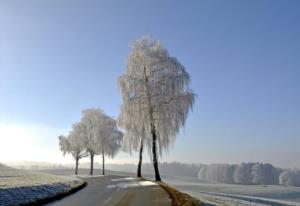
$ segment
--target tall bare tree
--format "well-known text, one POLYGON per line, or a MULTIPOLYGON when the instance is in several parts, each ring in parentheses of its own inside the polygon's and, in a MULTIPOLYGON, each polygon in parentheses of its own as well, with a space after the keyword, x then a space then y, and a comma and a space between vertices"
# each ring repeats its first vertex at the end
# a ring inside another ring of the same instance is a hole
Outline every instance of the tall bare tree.
MULTIPOLYGON (((151 138, 152 161, 154 168, 156 181, 161 181, 158 166, 158 153, 162 156, 163 151, 168 150, 173 144, 181 126, 184 126, 188 113, 195 101, 195 94, 189 89, 190 77, 183 66, 176 58, 169 56, 167 50, 163 48, 159 42, 150 40, 149 38, 143 38, 132 44, 132 50, 128 58, 125 72, 119 79, 119 85, 122 95, 123 103, 121 109, 121 118, 126 129, 130 128, 127 132, 132 133, 131 129, 135 127, 144 128, 146 132, 151 138)), ((124 141, 133 142, 131 138, 135 138, 133 135, 124 136, 129 138, 124 141)), ((141 136, 136 138, 141 139, 141 136)))

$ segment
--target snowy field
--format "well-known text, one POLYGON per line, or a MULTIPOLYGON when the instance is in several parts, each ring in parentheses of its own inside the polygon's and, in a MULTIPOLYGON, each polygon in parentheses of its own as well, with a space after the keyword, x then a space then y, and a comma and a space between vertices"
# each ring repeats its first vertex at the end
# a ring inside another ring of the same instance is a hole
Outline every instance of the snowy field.
POLYGON ((77 178, 53 175, 44 173, 34 172, 23 170, 14 169, 0 164, 0 206, 11 205, 17 205, 23 203, 27 203, 54 196, 58 194, 66 192, 75 187, 80 185, 84 182, 77 178))
POLYGON ((230 205, 234 206, 247 205, 256 205, 263 206, 267 205, 278 206, 292 205, 296 206, 300 205, 300 187, 288 187, 277 185, 237 185, 225 184, 209 183, 201 182, 194 178, 172 177, 167 177, 166 182, 180 190, 202 200, 206 200, 207 202, 216 204, 217 205, 230 205))
MULTIPOLYGON (((189 194, 212 205, 240 206, 244 205, 249 206, 257 205, 258 206, 300 206, 300 187, 289 187, 277 185, 236 185, 226 184, 208 183, 202 182, 195 178, 162 176, 163 180, 181 191, 189 194)), ((54 169, 52 170, 45 170, 43 171, 52 174, 67 175, 72 176, 74 169, 54 169)), ((106 170, 106 174, 111 175, 130 176, 135 178, 135 173, 106 170)), ((79 169, 80 176, 84 176, 89 173, 89 169, 79 169)), ((99 175, 103 172, 97 168, 94 172, 95 175, 99 175)), ((153 179, 153 175, 145 175, 146 178, 153 179)))

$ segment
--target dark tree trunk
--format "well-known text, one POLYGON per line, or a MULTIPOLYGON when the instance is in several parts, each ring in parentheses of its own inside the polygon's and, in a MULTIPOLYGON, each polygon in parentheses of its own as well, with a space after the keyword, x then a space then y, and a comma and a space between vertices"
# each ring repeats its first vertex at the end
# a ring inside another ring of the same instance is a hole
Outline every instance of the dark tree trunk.
POLYGON ((93 175, 93 167, 94 159, 94 155, 92 152, 90 155, 90 175, 93 175))
POLYGON ((78 173, 78 168, 79 158, 77 156, 76 160, 75 173, 76 176, 78 173))
POLYGON ((144 67, 144 76, 146 84, 145 85, 147 94, 147 98, 149 109, 150 125, 151 129, 152 141, 152 147, 153 163, 155 174, 155 180, 157 181, 161 181, 160 175, 159 173, 157 157, 156 139, 156 129, 154 124, 153 109, 151 102, 151 95, 149 85, 149 81, 146 70, 146 67, 144 67))
POLYGON ((161 181, 161 178, 159 172, 158 166, 157 155, 156 138, 155 126, 152 123, 151 127, 152 139, 152 151, 153 159, 153 163, 155 174, 155 180, 157 181, 161 181))
POLYGON ((142 160, 143 146, 143 139, 141 139, 141 142, 139 154, 139 159, 137 173, 137 177, 140 178, 142 177, 141 170, 142 164, 142 160))
POLYGON ((102 174, 105 175, 105 157, 103 153, 102 156, 102 174))

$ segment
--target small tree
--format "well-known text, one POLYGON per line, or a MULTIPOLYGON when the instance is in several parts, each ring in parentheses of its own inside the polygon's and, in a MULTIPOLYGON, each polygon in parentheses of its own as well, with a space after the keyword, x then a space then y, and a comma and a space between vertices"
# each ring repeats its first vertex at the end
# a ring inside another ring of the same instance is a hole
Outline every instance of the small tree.
POLYGON ((275 168, 270 164, 266 163, 255 163, 252 168, 252 183, 255 184, 278 184, 278 175, 279 175, 275 168))
POLYGON ((71 131, 68 136, 69 137, 62 136, 64 135, 59 136, 59 141, 60 149, 63 153, 64 155, 67 154, 71 154, 73 158, 74 158, 76 163, 75 170, 75 175, 79 174, 78 173, 78 169, 79 161, 81 158, 88 156, 87 155, 85 151, 84 138, 84 128, 82 124, 80 123, 75 123, 71 131))
POLYGON ((300 186, 300 170, 296 169, 290 169, 282 172, 279 177, 279 184, 287 186, 300 186))
MULTIPOLYGON (((144 128, 146 132, 151 138, 152 160, 155 173, 155 179, 161 182, 158 166, 158 153, 162 156, 163 151, 169 149, 173 144, 181 126, 184 126, 188 113, 195 101, 195 94, 190 90, 188 86, 190 82, 190 76, 185 70, 184 66, 180 64, 176 58, 170 57, 167 51, 163 48, 159 42, 152 41, 147 38, 143 38, 132 45, 132 51, 127 60, 127 67, 124 74, 119 79, 119 83, 123 101, 121 109, 121 115, 124 121, 132 128, 137 125, 141 128, 144 128)), ((141 140, 140 134, 137 138, 141 140)))
POLYGON ((104 115, 103 111, 99 109, 87 109, 82 112, 83 115, 81 119, 82 124, 84 125, 86 134, 85 143, 86 152, 89 154, 90 158, 90 175, 93 175, 94 163, 94 157, 99 154, 98 153, 99 149, 99 144, 100 128, 102 124, 104 115))
POLYGON ((233 176, 234 182, 237 184, 251 184, 252 178, 252 167, 253 167, 255 163, 240 163, 235 169, 233 176))
POLYGON ((98 137, 99 142, 99 146, 98 150, 99 152, 102 156, 102 174, 105 175, 105 156, 114 157, 122 146, 123 133, 117 129, 116 122, 114 119, 108 116, 105 116, 104 119, 102 126, 100 128, 100 132, 98 137))
POLYGON ((122 133, 118 130, 116 125, 116 121, 107 115, 100 109, 91 108, 93 109, 87 109, 83 111, 83 116, 81 120, 83 125, 85 125, 86 133, 85 146, 88 153, 90 157, 90 175, 94 175, 93 174, 94 155, 102 155, 102 159, 103 175, 105 174, 105 170, 104 166, 105 162, 105 156, 114 157, 120 149, 122 142, 122 133))

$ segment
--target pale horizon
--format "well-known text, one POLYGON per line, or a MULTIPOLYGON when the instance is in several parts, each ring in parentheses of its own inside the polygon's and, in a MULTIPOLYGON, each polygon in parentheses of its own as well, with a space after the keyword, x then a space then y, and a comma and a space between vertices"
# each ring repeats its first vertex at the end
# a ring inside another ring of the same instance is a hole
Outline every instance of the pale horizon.
MULTIPOLYGON (((169 1, 161 2, 159 7, 150 2, 141 2, 133 1, 129 3, 111 1, 107 2, 97 1, 34 1, 0 1, 0 162, 25 161, 68 163, 74 162, 70 156, 63 156, 59 150, 58 135, 67 135, 73 123, 80 120, 82 110, 89 108, 101 108, 110 116, 117 118, 120 112, 121 98, 116 79, 124 72, 131 42, 145 35, 161 41, 168 50, 171 56, 175 56, 185 67, 187 72, 191 75, 191 87, 197 95, 193 111, 189 113, 185 127, 181 129, 173 148, 169 152, 164 154, 160 162, 213 163, 267 162, 283 168, 300 167, 300 106, 300 53, 299 2, 273 1, 271 8, 268 2, 255 1, 251 3, 240 1, 228 1, 215 4, 209 1, 198 1, 191 4, 179 2, 173 4, 169 1)), ((108 159, 108 162, 138 162, 137 153, 132 156, 121 151, 114 159, 108 159)), ((149 156, 145 155, 145 161, 150 162, 149 156)))
MULTIPOLYGON (((6 156, 5 160, 1 160, 2 163, 12 164, 35 163, 66 164, 74 164, 74 160, 71 155, 63 155, 58 146, 58 138, 52 138, 53 136, 58 137, 59 134, 67 134, 70 128, 62 129, 49 127, 42 125, 37 126, 33 124, 23 125, 6 124, 0 123, 1 136, 7 136, 9 141, 6 142, 6 147, 2 147, 0 154, 1 158, 6 156), (51 141, 45 142, 43 140, 40 136, 48 137, 42 134, 47 132, 51 141), (17 146, 18 153, 14 153, 9 155, 11 147, 17 146), (21 144, 14 145, 17 140, 21 144), (28 145, 25 148, 24 145, 28 145)), ((292 168, 296 167, 300 169, 300 165, 294 164, 291 162, 286 162, 278 163, 278 159, 274 161, 270 160, 261 160, 264 158, 256 158, 258 159, 240 157, 240 160, 234 161, 219 161, 220 158, 217 157, 209 162, 207 157, 201 157, 202 161, 197 161, 182 159, 177 159, 172 156, 177 152, 172 150, 168 153, 164 154, 164 157, 159 162, 176 162, 196 164, 238 164, 244 162, 255 162, 270 163, 277 167, 288 168, 292 168)), ((114 164, 137 164, 138 156, 138 152, 132 152, 132 155, 124 151, 120 151, 115 158, 107 158, 106 162, 114 164)), ((145 152, 144 163, 150 163, 150 156, 145 152)), ((95 158, 95 162, 102 163, 101 155, 97 155, 95 158)), ((89 163, 89 156, 80 160, 80 163, 89 163)), ((174 149, 176 151, 176 144, 174 149)))

